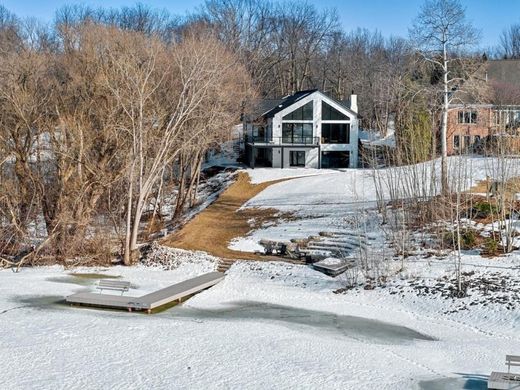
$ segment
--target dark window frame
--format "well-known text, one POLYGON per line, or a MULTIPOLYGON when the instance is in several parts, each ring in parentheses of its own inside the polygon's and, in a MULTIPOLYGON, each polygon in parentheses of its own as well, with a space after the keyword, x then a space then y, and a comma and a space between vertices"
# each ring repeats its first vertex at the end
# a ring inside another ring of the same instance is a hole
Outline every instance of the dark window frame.
POLYGON ((326 121, 330 120, 334 120, 349 121, 350 119, 348 115, 344 114, 329 104, 322 100, 322 106, 321 119, 326 121))
POLYGON ((296 120, 301 121, 312 121, 314 118, 314 111, 313 100, 304 105, 290 112, 282 117, 282 121, 292 121, 296 120))
POLYGON ((321 135, 323 144, 350 144, 350 123, 322 123, 322 131, 321 135), (344 129, 340 128, 344 127, 344 129))
POLYGON ((313 144, 313 125, 311 122, 307 123, 301 123, 284 122, 282 125, 282 143, 301 144, 313 144))
POLYGON ((306 152, 304 151, 292 151, 291 149, 289 157, 290 166, 293 167, 305 167, 306 163, 305 161, 306 159, 306 152))
POLYGON ((321 168, 328 168, 332 169, 339 168, 349 168, 350 166, 351 153, 348 151, 322 151, 321 162, 321 168))

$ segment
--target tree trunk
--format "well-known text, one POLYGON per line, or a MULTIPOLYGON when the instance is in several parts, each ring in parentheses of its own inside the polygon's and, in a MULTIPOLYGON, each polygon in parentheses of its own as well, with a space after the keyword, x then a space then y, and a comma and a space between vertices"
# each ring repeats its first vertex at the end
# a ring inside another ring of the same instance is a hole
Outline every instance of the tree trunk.
POLYGON ((441 190, 443 194, 448 194, 448 178, 447 155, 447 133, 448 111, 449 107, 448 74, 448 68, 447 51, 446 44, 444 44, 443 51, 443 84, 444 89, 443 94, 443 102, 441 124, 441 136, 440 134, 441 142, 441 190))
POLYGON ((131 254, 130 256, 131 248, 130 249, 131 242, 131 237, 132 225, 131 227, 132 219, 132 214, 133 192, 134 170, 134 166, 132 166, 130 174, 127 204, 126 232, 125 237, 124 260, 123 260, 125 265, 131 265, 131 254))

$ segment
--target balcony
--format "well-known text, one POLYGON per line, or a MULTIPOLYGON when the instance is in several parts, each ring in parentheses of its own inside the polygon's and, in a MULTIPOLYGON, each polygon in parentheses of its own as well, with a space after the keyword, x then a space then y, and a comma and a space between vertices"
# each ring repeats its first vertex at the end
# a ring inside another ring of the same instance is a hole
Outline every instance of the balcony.
POLYGON ((289 145, 306 146, 317 146, 319 143, 319 137, 302 136, 282 137, 275 137, 255 136, 245 135, 245 143, 248 144, 262 146, 285 146, 289 145))

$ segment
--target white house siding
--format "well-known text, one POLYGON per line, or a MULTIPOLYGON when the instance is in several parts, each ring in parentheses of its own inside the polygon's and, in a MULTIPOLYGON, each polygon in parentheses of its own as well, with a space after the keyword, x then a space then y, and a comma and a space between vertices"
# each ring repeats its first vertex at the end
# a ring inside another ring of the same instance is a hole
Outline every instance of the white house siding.
MULTIPOLYGON (((350 167, 358 167, 358 117, 341 105, 318 91, 303 98, 294 104, 275 114, 272 120, 273 132, 273 137, 278 140, 282 135, 282 118, 289 113, 313 100, 313 135, 317 137, 321 140, 321 127, 322 123, 350 123, 350 129, 349 144, 321 144, 321 151, 349 151, 350 155, 350 167), (331 106, 349 117, 350 121, 322 121, 321 108, 322 100, 331 106)), ((300 150, 306 150, 306 167, 319 168, 318 147, 312 149, 306 148, 300 150)), ((284 147, 284 167, 289 167, 289 150, 295 150, 298 148, 284 147)), ((309 121, 289 121, 295 123, 305 123, 309 121)), ((276 166, 273 160, 273 167, 282 165, 279 162, 276 166)))
POLYGON ((281 151, 281 147, 275 147, 274 149, 273 147, 272 158, 272 164, 273 168, 280 168, 282 167, 281 162, 282 164, 282 160, 281 155, 282 157, 281 151))
POLYGON ((318 147, 313 148, 297 147, 284 147, 283 156, 283 168, 287 168, 291 167, 290 162, 290 151, 301 151, 305 152, 305 167, 310 168, 319 168, 318 147))
MULTIPOLYGON (((275 143, 279 142, 282 136, 282 118, 289 113, 312 101, 313 101, 313 118, 312 122, 313 130, 313 136, 319 139, 320 146, 312 147, 304 147, 292 146, 289 144, 283 146, 283 160, 282 157, 282 148, 273 147, 272 160, 272 166, 275 168, 290 167, 290 150, 295 151, 300 150, 306 152, 306 167, 313 168, 319 168, 321 158, 317 155, 324 151, 349 151, 349 166, 353 168, 358 167, 358 123, 357 114, 341 105, 320 92, 316 91, 274 115, 273 118, 269 118, 267 124, 267 136, 272 136, 275 143), (350 127, 349 144, 325 144, 321 143, 322 138, 322 123, 349 123, 350 127), (349 117, 348 121, 335 120, 323 121, 321 112, 322 100, 331 106, 349 117)), ((308 123, 311 121, 290 120, 291 123, 308 123)))

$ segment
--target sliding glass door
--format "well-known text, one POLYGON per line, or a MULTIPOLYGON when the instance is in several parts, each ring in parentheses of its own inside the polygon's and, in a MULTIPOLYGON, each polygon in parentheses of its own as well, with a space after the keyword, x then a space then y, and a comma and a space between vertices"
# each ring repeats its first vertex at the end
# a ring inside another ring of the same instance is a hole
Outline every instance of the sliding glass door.
POLYGON ((282 128, 282 143, 301 144, 313 144, 313 128, 312 123, 283 123, 282 128))
POLYGON ((300 167, 304 167, 305 165, 305 151, 290 151, 290 166, 300 167))

